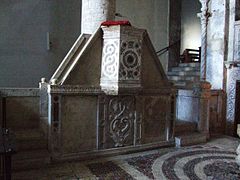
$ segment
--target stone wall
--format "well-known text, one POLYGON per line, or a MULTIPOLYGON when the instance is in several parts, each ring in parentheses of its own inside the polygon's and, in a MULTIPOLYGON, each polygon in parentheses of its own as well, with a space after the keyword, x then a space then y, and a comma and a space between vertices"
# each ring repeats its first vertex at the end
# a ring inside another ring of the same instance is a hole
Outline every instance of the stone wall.
POLYGON ((38 128, 39 126, 39 117, 40 119, 39 112, 39 90, 37 89, 0 89, 0 93, 1 97, 5 97, 6 99, 6 127, 14 130, 18 129, 31 128, 38 128))

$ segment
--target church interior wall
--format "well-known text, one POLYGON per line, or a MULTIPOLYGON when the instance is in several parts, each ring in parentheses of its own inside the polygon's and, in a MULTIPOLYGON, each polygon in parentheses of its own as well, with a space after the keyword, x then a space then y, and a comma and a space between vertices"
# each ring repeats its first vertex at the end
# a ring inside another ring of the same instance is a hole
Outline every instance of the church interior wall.
POLYGON ((199 1, 200 0, 190 0, 192 1, 186 0, 182 0, 181 22, 181 52, 182 54, 185 49, 198 49, 201 45, 201 30, 200 19, 197 15, 201 10, 201 5, 199 1))

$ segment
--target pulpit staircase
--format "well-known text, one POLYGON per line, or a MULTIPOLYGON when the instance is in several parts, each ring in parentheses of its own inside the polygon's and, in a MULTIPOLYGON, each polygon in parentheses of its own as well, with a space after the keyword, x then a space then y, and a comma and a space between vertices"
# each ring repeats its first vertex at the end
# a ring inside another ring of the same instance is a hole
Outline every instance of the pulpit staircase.
POLYGON ((167 74, 170 81, 178 88, 191 88, 194 83, 199 82, 200 78, 200 63, 198 62, 194 62, 190 63, 181 63, 176 67, 172 67, 168 72, 167 74))
MULTIPOLYGON (((180 57, 180 62, 177 67, 172 67, 167 73, 168 78, 174 85, 177 89, 186 89, 190 90, 193 89, 194 85, 195 84, 200 81, 200 66, 201 48, 197 49, 199 50, 191 49, 186 49, 180 57)), ((206 135, 199 132, 197 127, 197 123, 178 119, 175 123, 175 141, 176 147, 178 147, 196 144, 202 143, 206 142, 207 138, 207 136, 206 135)))

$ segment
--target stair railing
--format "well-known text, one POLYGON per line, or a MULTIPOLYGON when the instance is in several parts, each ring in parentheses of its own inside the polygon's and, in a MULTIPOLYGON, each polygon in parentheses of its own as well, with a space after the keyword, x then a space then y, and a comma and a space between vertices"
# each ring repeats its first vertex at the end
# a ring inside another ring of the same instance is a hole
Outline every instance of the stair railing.
POLYGON ((180 57, 180 62, 183 63, 191 63, 196 62, 200 63, 201 61, 201 48, 200 46, 198 50, 196 49, 185 49, 183 53, 180 57))
POLYGON ((169 45, 170 46, 165 47, 162 49, 158 51, 156 51, 156 53, 158 57, 169 51, 170 49, 178 43, 181 42, 179 41, 181 40, 177 41, 169 45))

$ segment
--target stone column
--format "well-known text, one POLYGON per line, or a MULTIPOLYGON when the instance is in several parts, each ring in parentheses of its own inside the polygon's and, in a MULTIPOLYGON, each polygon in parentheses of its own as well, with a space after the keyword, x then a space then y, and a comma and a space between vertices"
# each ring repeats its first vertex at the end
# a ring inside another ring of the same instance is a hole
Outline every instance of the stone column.
POLYGON ((82 0, 82 16, 81 33, 89 34, 93 34, 94 31, 99 27, 101 23, 107 20, 114 20, 115 18, 115 12, 116 4, 116 0, 82 0))
POLYGON ((200 17, 201 23, 201 72, 200 76, 202 81, 205 81, 206 79, 206 73, 207 55, 207 32, 208 20, 211 15, 208 10, 208 5, 210 0, 199 0, 202 5, 201 12, 202 13, 198 13, 198 17, 200 17))

